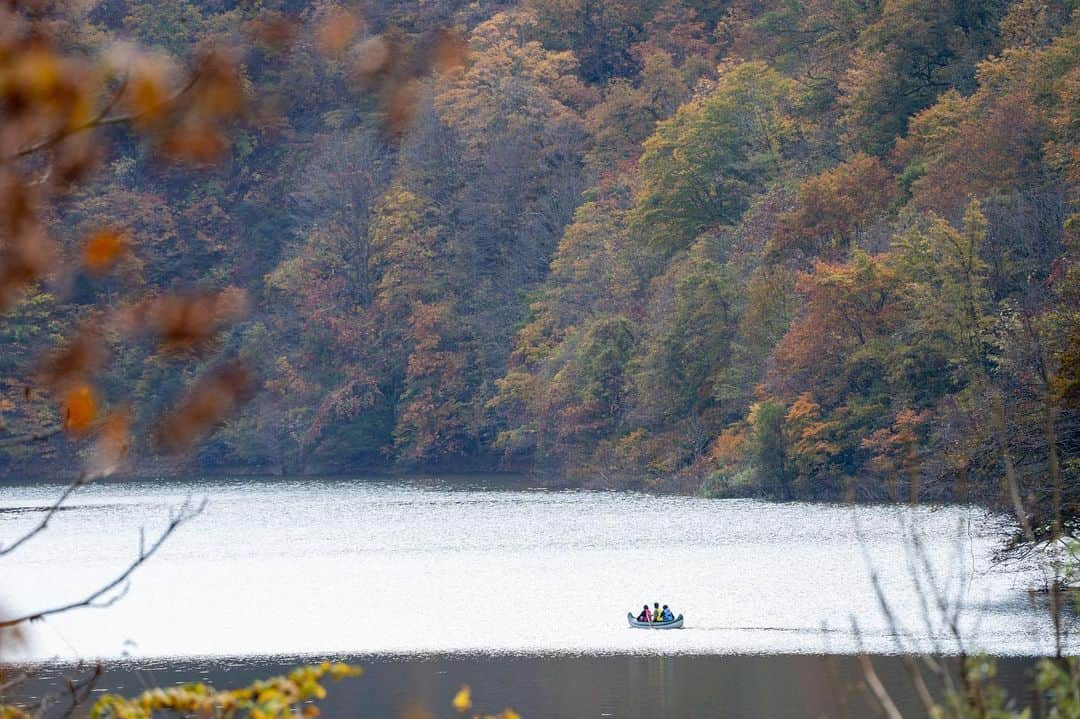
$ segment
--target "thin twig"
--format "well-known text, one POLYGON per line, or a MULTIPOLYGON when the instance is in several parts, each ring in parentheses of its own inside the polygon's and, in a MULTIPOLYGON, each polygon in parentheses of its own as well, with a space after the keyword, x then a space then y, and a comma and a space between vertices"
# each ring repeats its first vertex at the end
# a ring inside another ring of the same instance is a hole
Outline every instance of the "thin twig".
POLYGON ((878 676, 872 662, 863 645, 861 632, 855 619, 852 616, 852 628, 858 643, 858 659, 865 681, 867 685, 888 719, 903 719, 902 715, 878 676))
POLYGON ((9 680, 0 683, 0 697, 9 690, 18 686, 25 682, 30 678, 29 674, 24 672, 16 676, 9 680))
POLYGON ((96 664, 94 669, 90 676, 80 681, 67 679, 67 684, 68 694, 70 698, 70 704, 63 714, 60 715, 59 719, 69 719, 76 709, 87 699, 101 677, 103 673, 103 667, 100 662, 96 664))
POLYGON ((13 626, 30 621, 37 621, 49 616, 80 608, 89 607, 101 608, 110 606, 128 591, 127 580, 138 568, 157 552, 167 539, 179 526, 202 513, 207 503, 205 499, 195 508, 185 502, 175 514, 171 516, 168 525, 155 541, 144 550, 141 550, 135 560, 118 576, 83 599, 41 611, 6 620, 0 621, 0 628, 13 626), (102 600, 105 595, 123 584, 123 588, 118 595, 102 600))
POLYGON ((858 658, 866 682, 875 698, 881 707, 885 715, 890 719, 904 719, 879 678, 868 655, 864 653, 859 653, 858 658))
POLYGON ((21 537, 6 547, 0 547, 0 557, 8 554, 47 528, 49 522, 69 496, 81 487, 88 483, 88 475, 84 473, 78 476, 64 491, 59 497, 46 511, 45 515, 37 525, 21 537))
POLYGON ((908 654, 904 654, 901 658, 904 663, 916 692, 928 716, 933 715, 936 704, 914 657, 908 654))

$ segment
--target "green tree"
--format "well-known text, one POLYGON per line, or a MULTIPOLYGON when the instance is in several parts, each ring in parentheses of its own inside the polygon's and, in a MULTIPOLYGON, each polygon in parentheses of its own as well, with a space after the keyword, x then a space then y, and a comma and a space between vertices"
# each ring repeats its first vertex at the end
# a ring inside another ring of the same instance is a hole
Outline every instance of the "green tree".
POLYGON ((648 240, 670 248, 686 247, 701 232, 712 227, 735 224, 748 205, 749 197, 762 190, 781 168, 785 146, 796 133, 791 113, 794 84, 761 62, 740 63, 722 73, 713 89, 683 106, 673 117, 658 124, 656 133, 646 140, 641 161, 641 179, 634 219, 638 234, 648 240))

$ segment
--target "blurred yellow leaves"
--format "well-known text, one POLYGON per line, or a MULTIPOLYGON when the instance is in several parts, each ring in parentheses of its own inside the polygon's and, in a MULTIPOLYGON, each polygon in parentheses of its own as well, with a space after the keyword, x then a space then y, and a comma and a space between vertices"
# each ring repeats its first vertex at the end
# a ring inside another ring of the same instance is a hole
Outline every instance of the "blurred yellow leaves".
POLYGON ((467 711, 472 707, 471 694, 471 688, 467 685, 462 685, 452 700, 451 704, 458 712, 463 713, 467 711))
POLYGON ((130 236, 127 231, 115 228, 105 227, 92 232, 86 239, 83 245, 82 256, 84 267, 93 274, 100 274, 106 271, 118 260, 130 251, 131 243, 130 236))
MULTIPOLYGON (((470 687, 467 685, 462 685, 451 701, 453 708, 461 714, 468 712, 473 706, 470 687)), ((498 714, 474 714, 472 719, 522 719, 519 714, 510 708, 506 708, 504 711, 498 714)), ((421 715, 417 715, 416 719, 420 719, 421 715)))
POLYGON ((90 719, 150 719, 158 712, 166 711, 185 716, 191 715, 233 719, 237 717, 247 717, 251 719, 294 719, 298 715, 311 719, 319 715, 319 708, 309 705, 300 707, 305 702, 324 698, 327 692, 321 682, 327 678, 335 680, 361 675, 360 668, 345 664, 324 664, 297 668, 287 675, 257 681, 246 687, 230 690, 217 690, 205 684, 192 683, 175 687, 150 689, 130 699, 118 695, 108 694, 100 698, 90 710, 90 719))

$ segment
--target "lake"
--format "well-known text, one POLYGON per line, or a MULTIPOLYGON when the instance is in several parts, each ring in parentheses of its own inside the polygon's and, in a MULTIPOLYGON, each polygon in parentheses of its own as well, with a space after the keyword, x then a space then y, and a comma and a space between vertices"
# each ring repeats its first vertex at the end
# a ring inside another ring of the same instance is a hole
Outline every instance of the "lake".
MULTIPOLYGON (((714 718, 818 719, 825 716, 842 719, 880 716, 880 711, 860 685, 862 679, 855 656, 739 655, 696 656, 676 655, 519 655, 511 656, 465 655, 349 657, 364 668, 363 677, 328 684, 328 698, 319 704, 326 718, 425 718, 454 716, 449 700, 463 683, 471 686, 477 711, 498 712, 510 705, 526 719, 599 719, 714 718)), ((96 693, 108 690, 134 695, 151 686, 166 687, 198 679, 220 687, 244 686, 254 680, 286 671, 296 663, 285 659, 216 659, 110 663, 96 693)), ((877 672, 905 717, 923 716, 907 674, 898 657, 874 657, 877 672)), ((998 660, 998 680, 1012 695, 1024 698, 1031 681, 1030 661, 1011 657, 998 660)), ((60 677, 73 674, 70 667, 47 667, 24 693, 34 697, 55 686, 60 677)), ((928 676, 931 690, 940 695, 938 683, 928 676)))
MULTIPOLYGON (((35 625, 23 656, 31 659, 246 657, 350 655, 639 655, 849 654, 855 652, 958 651, 938 604, 958 613, 965 648, 1000 655, 1029 655, 1051 651, 1053 636, 1046 614, 1031 599, 1027 589, 1039 580, 1034 569, 996 567, 991 560, 1010 522, 977 509, 788 504, 590 491, 552 491, 459 478, 402 480, 297 478, 111 482, 83 488, 39 538, 4 559, 0 600, 8 611, 39 609, 82 597, 122 570, 138 549, 140 526, 152 537, 185 498, 209 498, 205 513, 179 529, 157 556, 135 574, 129 592, 109 608, 74 611, 35 625), (667 603, 686 618, 685 630, 660 632, 628 628, 625 615, 647 601, 667 603), (893 620, 883 612, 871 579, 875 573, 893 620)), ((8 541, 32 524, 61 488, 47 484, 0 488, 0 537, 8 541)))

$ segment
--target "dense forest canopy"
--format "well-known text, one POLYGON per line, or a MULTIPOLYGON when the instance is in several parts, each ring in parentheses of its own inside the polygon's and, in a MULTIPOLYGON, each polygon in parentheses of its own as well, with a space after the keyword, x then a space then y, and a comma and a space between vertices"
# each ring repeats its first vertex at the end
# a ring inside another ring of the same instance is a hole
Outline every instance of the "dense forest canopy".
MULTIPOLYGON (((88 311, 89 294, 138 280, 155 292, 247 293, 252 310, 224 331, 221 346, 256 367, 262 390, 197 453, 200 467, 292 472, 397 468, 531 470, 596 484, 785 497, 997 498, 1004 475, 1015 481, 1032 508, 1080 483, 1080 207, 1080 10, 1075 0, 866 0, 850 1, 546 0, 395 3, 104 0, 70 5, 55 21, 71 52, 106 53, 130 39, 183 66, 209 38, 245 44, 241 73, 251 112, 228 146, 181 147, 225 160, 204 171, 164 165, 145 140, 116 131, 107 165, 48 216, 49 231, 68 250, 102 221, 120 221, 140 242, 118 277, 42 281, 0 315, 1 434, 24 436, 56 422, 56 407, 24 389, 50 347, 88 311)), ((149 346, 114 343, 114 359, 95 380, 105 404, 136 396, 147 413, 169 405, 200 368, 176 372, 149 346)), ((71 449, 55 441, 43 446, 0 445, 4 474, 55 468, 71 449)))

